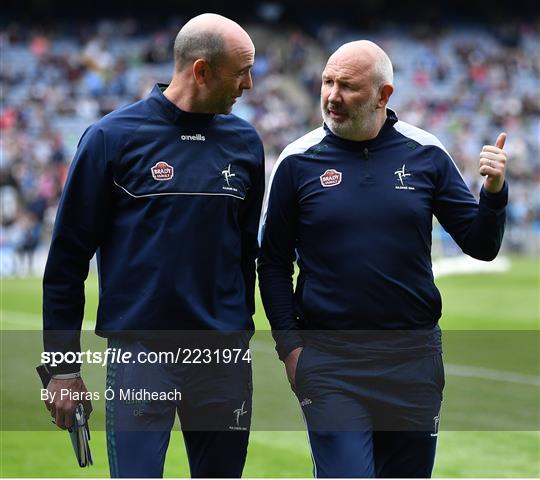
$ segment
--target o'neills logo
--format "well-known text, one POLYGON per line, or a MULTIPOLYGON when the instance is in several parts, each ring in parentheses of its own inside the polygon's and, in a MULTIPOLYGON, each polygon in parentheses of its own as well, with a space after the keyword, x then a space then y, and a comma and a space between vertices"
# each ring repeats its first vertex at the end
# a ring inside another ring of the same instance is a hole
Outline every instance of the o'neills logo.
POLYGON ((204 135, 200 134, 197 134, 193 135, 181 135, 181 140, 198 141, 204 141, 206 140, 204 135))
POLYGON ((165 162, 159 162, 151 168, 152 175, 155 180, 160 181, 164 181, 172 179, 174 174, 174 168, 170 165, 165 162))
POLYGON ((320 182, 323 187, 332 187, 340 184, 342 179, 342 173, 334 169, 327 169, 320 177, 320 182))

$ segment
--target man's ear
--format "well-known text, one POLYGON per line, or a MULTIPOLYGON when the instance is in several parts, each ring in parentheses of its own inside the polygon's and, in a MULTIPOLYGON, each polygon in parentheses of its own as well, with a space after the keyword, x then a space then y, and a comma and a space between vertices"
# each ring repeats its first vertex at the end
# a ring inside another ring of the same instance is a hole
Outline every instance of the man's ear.
POLYGON ((211 75, 211 71, 209 63, 203 59, 198 59, 193 63, 192 70, 193 75, 198 85, 202 85, 206 84, 209 80, 211 75))
POLYGON ((379 97, 377 105, 380 108, 385 108, 388 103, 389 99, 392 94, 394 90, 393 86, 390 84, 384 84, 381 88, 379 92, 379 97))

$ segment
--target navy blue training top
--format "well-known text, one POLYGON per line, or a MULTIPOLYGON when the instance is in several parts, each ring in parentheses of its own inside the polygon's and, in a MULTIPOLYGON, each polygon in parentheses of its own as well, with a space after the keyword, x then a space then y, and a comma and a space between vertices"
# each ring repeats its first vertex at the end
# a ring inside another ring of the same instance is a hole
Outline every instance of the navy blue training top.
POLYGON ((81 328, 84 303, 84 282, 88 273, 90 260, 97 250, 99 278, 99 303, 96 330, 106 336, 110 331, 180 329, 253 330, 255 259, 258 250, 257 232, 264 189, 264 155, 261 140, 251 125, 234 115, 197 114, 180 110, 163 95, 161 86, 156 85, 147 98, 113 112, 87 129, 81 139, 67 179, 59 206, 43 282, 43 313, 45 336, 45 350, 67 350, 77 348, 76 341, 70 345, 57 345, 46 333, 51 330, 77 330, 81 328))
POLYGON ((278 353, 282 359, 294 348, 304 343, 295 330, 305 329, 328 330, 385 329, 389 330, 438 329, 437 322, 441 315, 441 297, 434 283, 431 261, 432 221, 433 214, 466 254, 479 259, 492 260, 498 252, 503 237, 508 189, 506 185, 499 194, 490 194, 482 189, 479 205, 466 185, 451 157, 435 136, 399 120, 389 109, 386 122, 376 138, 360 142, 345 140, 331 133, 326 126, 316 129, 286 147, 274 166, 261 224, 261 253, 258 262, 259 283, 265 309, 273 330, 290 332, 276 336, 278 353), (299 275, 295 293, 292 286, 293 263, 297 257, 299 275))

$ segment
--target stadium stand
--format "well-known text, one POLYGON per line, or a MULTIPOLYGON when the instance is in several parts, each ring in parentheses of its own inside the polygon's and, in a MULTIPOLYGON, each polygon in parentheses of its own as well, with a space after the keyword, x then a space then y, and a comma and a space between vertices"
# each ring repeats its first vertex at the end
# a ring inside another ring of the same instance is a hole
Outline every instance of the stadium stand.
MULTIPOLYGON (((540 234, 540 34, 539 29, 523 22, 497 29, 488 29, 477 24, 462 24, 434 33, 418 27, 406 29, 393 24, 375 31, 356 31, 338 24, 326 23, 308 32, 295 25, 280 28, 278 32, 263 23, 247 25, 258 50, 253 73, 255 88, 243 96, 233 112, 252 122, 262 136, 266 151, 268 173, 283 146, 321 123, 318 102, 320 75, 328 54, 343 42, 366 37, 382 45, 394 61, 397 90, 390 103, 401 119, 427 129, 439 137, 453 155, 473 193, 479 192, 481 180, 477 173, 478 154, 483 144, 493 143, 500 130, 508 131, 510 200, 504 249, 508 252, 539 254, 540 234)), ((176 28, 146 29, 139 20, 130 19, 46 29, 11 23, 0 33, 0 46, 2 50, 0 129, 0 275, 21 275, 38 272, 46 251, 62 186, 79 137, 88 125, 119 106, 135 101, 145 95, 154 83, 168 81, 172 68, 171 52, 176 28)), ((439 253, 453 252, 453 244, 437 225, 434 233, 439 253)))

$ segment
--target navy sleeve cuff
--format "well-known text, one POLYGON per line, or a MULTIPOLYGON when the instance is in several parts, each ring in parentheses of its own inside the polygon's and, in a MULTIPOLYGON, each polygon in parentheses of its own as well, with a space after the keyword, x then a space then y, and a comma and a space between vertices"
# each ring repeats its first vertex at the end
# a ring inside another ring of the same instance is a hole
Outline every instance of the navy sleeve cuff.
POLYGON ((81 369, 81 364, 79 363, 72 364, 64 363, 60 363, 53 367, 48 364, 48 368, 52 375, 62 375, 69 374, 80 373, 81 369))
POLYGON ((292 351, 296 348, 304 346, 304 341, 299 332, 290 330, 279 331, 275 330, 272 332, 276 342, 276 350, 278 354, 280 360, 284 361, 291 351, 292 351))
POLYGON ((491 193, 485 190, 483 185, 480 192, 480 202, 491 209, 495 210, 499 210, 505 208, 508 202, 508 185, 506 180, 500 192, 496 193, 491 193))
POLYGON ((45 364, 52 375, 64 374, 68 374, 80 372, 81 367, 81 363, 77 353, 81 351, 80 338, 80 330, 58 330, 46 329, 43 331, 44 347, 44 351, 49 361, 45 364), (53 367, 52 363, 56 363, 53 367))

